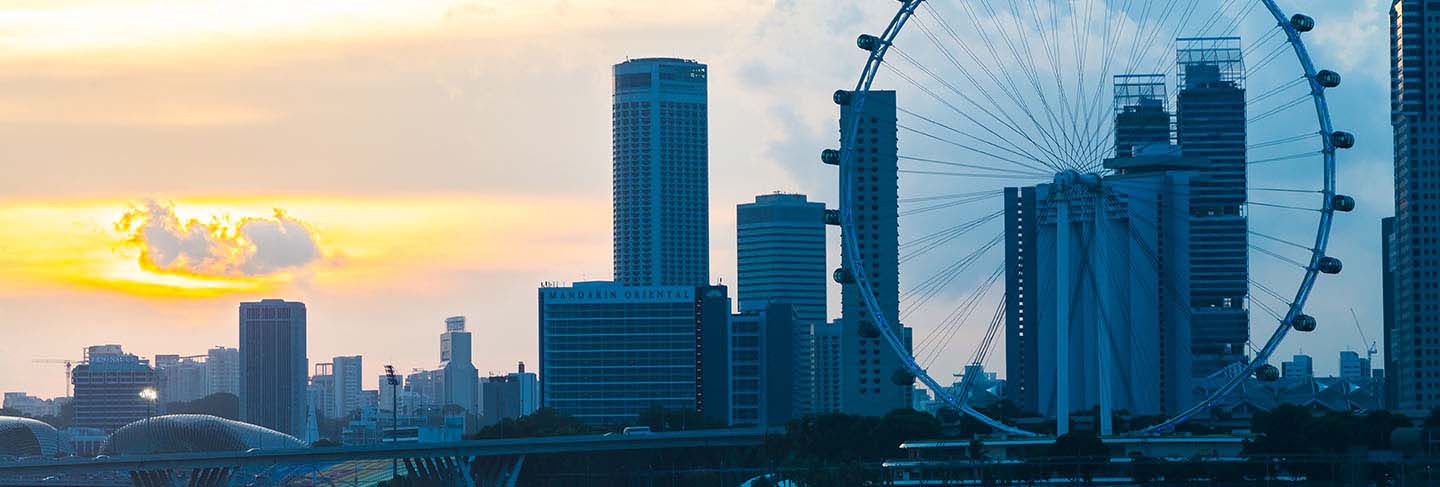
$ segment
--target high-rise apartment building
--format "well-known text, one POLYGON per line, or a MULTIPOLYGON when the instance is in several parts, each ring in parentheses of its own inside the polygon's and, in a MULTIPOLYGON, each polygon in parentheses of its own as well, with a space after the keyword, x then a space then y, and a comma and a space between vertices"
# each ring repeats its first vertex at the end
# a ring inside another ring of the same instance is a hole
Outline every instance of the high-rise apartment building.
POLYGON ((338 356, 333 358, 333 401, 330 405, 329 416, 335 418, 343 418, 360 409, 362 404, 363 370, 363 356, 356 355, 354 356, 338 356))
POLYGON ((241 378, 240 397, 240 420, 296 436, 305 437, 308 412, 308 366, 306 334, 307 326, 305 304, 298 302, 289 302, 278 299, 267 299, 257 302, 244 302, 239 305, 239 346, 241 378))
POLYGON ((708 219, 708 117, 707 66, 691 60, 664 58, 632 59, 614 66, 613 125, 613 211, 615 280, 624 285, 647 286, 701 286, 709 284, 708 219))
POLYGON ((857 113, 850 104, 859 101, 857 96, 836 96, 842 101, 840 122, 841 144, 853 153, 853 159, 840 169, 841 184, 850 187, 844 205, 858 224, 851 227, 856 233, 842 238, 842 266, 835 275, 842 284, 842 338, 841 411, 851 414, 878 416, 910 406, 914 379, 903 367, 899 356, 885 340, 862 296, 855 276, 863 271, 888 326, 909 346, 910 331, 899 322, 898 147, 897 109, 895 91, 870 91, 864 97, 863 112, 857 113), (860 263, 850 260, 852 242, 859 243, 860 263))
POLYGON ((581 282, 569 287, 547 287, 539 289, 540 388, 543 405, 591 424, 633 425, 640 413, 652 407, 699 412, 717 423, 727 421, 729 403, 727 325, 730 315, 730 301, 725 286, 627 286, 611 282, 581 282))
POLYGON ((159 402, 163 404, 191 401, 202 398, 208 394, 208 364, 190 356, 183 357, 175 354, 159 354, 154 357, 154 365, 160 377, 159 402))
POLYGON ((1371 374, 1369 359, 1362 359, 1356 351, 1341 351, 1339 354, 1339 377, 1343 378, 1354 379, 1369 378, 1371 374))
POLYGON ((147 389, 158 390, 159 377, 148 361, 131 354, 124 353, 120 345, 101 345, 86 348, 83 362, 73 368, 72 375, 74 390, 74 427, 96 428, 108 433, 130 423, 158 413, 158 404, 141 396, 141 392, 147 389))
POLYGON ((235 348, 223 347, 214 347, 207 351, 206 361, 207 387, 207 394, 225 393, 238 395, 240 379, 239 350, 235 348))
POLYGON ((315 410, 320 417, 337 418, 341 416, 337 413, 336 400, 337 389, 335 384, 334 363, 327 362, 325 363, 318 363, 314 365, 307 391, 309 409, 315 410))
POLYGON ((441 334, 440 357, 440 368, 442 376, 442 396, 438 398, 440 405, 455 405, 463 408, 471 414, 479 414, 482 410, 480 405, 481 395, 478 373, 472 362, 472 334, 465 328, 466 319, 462 316, 456 316, 445 319, 445 331, 441 334))
POLYGON ((1436 312, 1440 307, 1440 288, 1435 285, 1436 276, 1440 274, 1440 254, 1434 250, 1440 239, 1440 172, 1435 169, 1440 158, 1440 120, 1431 109, 1437 87, 1433 81, 1440 78, 1440 36, 1434 33, 1440 26, 1440 5, 1422 0, 1392 0, 1390 16, 1395 208, 1392 249, 1394 324, 1387 338, 1387 361, 1394 367, 1386 370, 1386 377, 1394 383, 1395 408, 1407 414, 1422 415, 1440 406, 1440 320, 1436 312))
POLYGON ((1248 267, 1248 221, 1244 209, 1247 199, 1247 131, 1245 73, 1240 38, 1236 37, 1178 39, 1179 93, 1176 98, 1176 138, 1185 156, 1208 159, 1207 163, 1191 186, 1190 288, 1188 298, 1192 312, 1191 350, 1195 377, 1205 377, 1232 364, 1244 361, 1249 332, 1249 315, 1245 300, 1249 290, 1248 267))

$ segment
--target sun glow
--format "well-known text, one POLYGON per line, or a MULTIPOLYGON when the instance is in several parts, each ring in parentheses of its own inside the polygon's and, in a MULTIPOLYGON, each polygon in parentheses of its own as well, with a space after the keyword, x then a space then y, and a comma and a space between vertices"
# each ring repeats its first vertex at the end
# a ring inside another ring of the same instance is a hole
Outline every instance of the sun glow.
POLYGON ((423 276, 437 269, 488 271, 563 268, 572 265, 590 265, 575 257, 596 254, 590 247, 606 243, 593 237, 607 234, 605 207, 582 202, 468 195, 409 197, 176 198, 171 207, 175 220, 168 225, 136 226, 131 220, 146 202, 117 200, 0 205, 0 277, 0 291, 17 292, 55 286, 86 288, 143 297, 194 298, 273 292, 295 286, 322 284, 328 287, 362 287, 380 282, 423 281, 423 276), (260 221, 278 232, 282 221, 299 221, 316 247, 313 256, 303 246, 310 240, 264 234, 246 226, 260 221), (578 222, 582 227, 549 225, 560 220, 578 222))

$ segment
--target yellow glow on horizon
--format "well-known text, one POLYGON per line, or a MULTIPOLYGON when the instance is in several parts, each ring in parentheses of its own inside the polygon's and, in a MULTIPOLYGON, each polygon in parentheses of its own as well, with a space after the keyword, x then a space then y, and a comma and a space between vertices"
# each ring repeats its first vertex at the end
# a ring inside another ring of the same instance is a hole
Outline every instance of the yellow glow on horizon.
POLYGON ((125 236, 113 226, 136 201, 111 199, 0 204, 0 289, 0 293, 59 287, 90 289, 148 298, 198 298, 271 292, 299 285, 352 288, 409 282, 416 286, 427 286, 426 276, 443 271, 566 270, 606 255, 592 251, 597 245, 603 249, 608 222, 608 207, 587 202, 504 196, 448 195, 440 196, 385 196, 370 198, 339 196, 174 198, 174 212, 181 220, 194 219, 266 217, 277 207, 314 228, 324 258, 304 267, 262 275, 206 275, 148 270, 123 243, 125 236))

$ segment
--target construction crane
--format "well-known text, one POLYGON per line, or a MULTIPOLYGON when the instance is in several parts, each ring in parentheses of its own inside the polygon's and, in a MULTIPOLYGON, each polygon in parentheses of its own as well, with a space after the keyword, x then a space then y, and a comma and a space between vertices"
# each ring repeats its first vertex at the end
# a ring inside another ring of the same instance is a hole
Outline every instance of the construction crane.
POLYGON ((65 370, 65 397, 71 397, 72 372, 73 364, 78 361, 68 359, 34 359, 31 363, 46 364, 63 365, 65 370))
POLYGON ((1377 346, 1377 342, 1370 342, 1366 337, 1364 333, 1363 328, 1358 320, 1358 316, 1352 306, 1349 310, 1362 340, 1362 344, 1369 342, 1369 345, 1367 351, 1367 362, 1371 368, 1375 367, 1372 357, 1378 353, 1377 346))

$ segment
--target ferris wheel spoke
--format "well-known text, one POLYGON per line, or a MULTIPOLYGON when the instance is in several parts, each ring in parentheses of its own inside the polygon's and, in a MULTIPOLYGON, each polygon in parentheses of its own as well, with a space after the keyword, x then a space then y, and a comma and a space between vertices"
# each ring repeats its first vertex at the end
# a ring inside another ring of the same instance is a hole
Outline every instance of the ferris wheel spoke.
POLYGON ((902 243, 898 246, 899 250, 906 251, 912 249, 917 245, 922 245, 927 246, 937 241, 943 242, 965 234, 986 223, 995 220, 1004 214, 1003 210, 988 214, 972 220, 902 243))
POLYGON ((927 368, 931 366, 936 358, 946 349, 953 338, 978 309, 979 305, 995 286, 1004 274, 1003 265, 996 268, 987 279, 983 281, 967 294, 953 310, 942 319, 935 331, 931 333, 926 342, 922 343, 923 348, 919 349, 916 356, 923 358, 922 365, 927 368))
MULTIPOLYGON (((993 148, 997 151, 1004 152, 1020 158, 1025 161, 1014 161, 1008 157, 992 156, 1038 173, 1046 174, 1046 170, 1031 164, 1032 163, 1048 166, 1047 162, 1033 156, 1028 153, 1005 147, 955 128, 949 125, 915 113, 909 110, 897 108, 897 111, 934 125, 956 135, 993 148)), ((986 155, 992 155, 985 151, 986 155)))
POLYGON ((1247 165, 1258 165, 1279 162, 1305 159, 1325 155, 1322 149, 1317 151, 1310 151, 1274 157, 1247 161, 1247 165))
MULTIPOLYGON (((885 67, 907 82, 982 130, 1009 145, 1005 150, 1054 169, 1058 163, 1058 157, 1048 152, 1046 148, 1040 145, 1027 133, 1016 125, 1008 114, 1000 113, 1003 118, 990 108, 980 104, 929 70, 922 67, 920 69, 933 79, 943 84, 952 92, 993 119, 1005 128, 1025 139, 1034 147, 1042 152, 1045 157, 1035 156, 1010 139, 999 134, 987 124, 981 122, 968 113, 922 84, 890 63, 885 63, 885 67)), ((919 67, 919 63, 897 48, 895 52, 919 67)), ((1002 147, 993 141, 984 141, 985 144, 997 147, 1002 147)), ((985 140, 962 132, 961 135, 980 140, 985 140)), ((902 113, 913 114, 913 111, 896 108, 902 113)), ((994 105, 993 110, 999 111, 1004 109, 994 105)), ((1033 166, 1025 165, 1025 166, 1039 170, 1033 166)), ((932 119, 916 116, 926 120, 932 119)))
POLYGON ((986 191, 959 193, 946 194, 905 198, 901 198, 897 201, 902 205, 906 204, 941 200, 960 199, 982 196, 987 196, 994 197, 1003 196, 1005 190, 994 190, 990 191, 986 191))
POLYGON ((925 207, 903 210, 899 213, 898 217, 907 217, 922 214, 930 213, 935 211, 953 208, 981 202, 993 201, 993 198, 977 198, 973 199, 952 201, 944 203, 934 204, 925 207))
POLYGON ((1286 263, 1294 265, 1303 269, 1308 269, 1308 265, 1299 261, 1286 256, 1280 253, 1252 243, 1248 245, 1249 248, 1280 261, 1286 263))
POLYGON ((1254 150, 1268 148, 1313 139, 1322 135, 1318 132, 1313 132, 1277 139, 1271 140, 1264 142, 1252 144, 1246 147, 1249 150, 1254 150))
MULTIPOLYGON (((1037 133, 1033 138, 1028 131, 1017 128, 1022 124, 1010 118, 1012 129, 1020 134, 1038 149, 1045 153, 1058 166, 1062 166, 1064 158, 1061 152, 1061 146, 1055 138, 1052 130, 1047 130, 1037 119, 1032 108, 1025 102, 1008 70, 1000 70, 1006 76, 1003 82, 991 66, 1000 66, 1004 64, 987 37, 985 42, 994 63, 983 60, 959 35, 939 10, 927 3, 924 7, 937 21, 953 42, 994 85, 1021 113, 1031 124, 1037 133), (1044 144, 1034 138, 1039 137, 1044 144)), ((975 85, 986 86, 982 83, 978 83, 968 69, 952 53, 949 47, 921 21, 918 23, 937 49, 941 51, 954 67, 975 85)), ((982 88, 982 92, 998 110, 1008 114, 988 91, 982 88)), ((972 21, 976 22, 977 31, 984 32, 983 25, 975 21, 972 13, 972 21)), ((1026 71, 1026 64, 1021 62, 1021 71, 1026 71)), ((1047 109, 1042 112, 1049 115, 1051 111, 1047 109)))
POLYGON ((958 261, 941 269, 924 282, 901 295, 902 309, 900 313, 902 321, 921 308, 978 261, 988 252, 998 246, 1003 240, 1003 233, 958 261))

